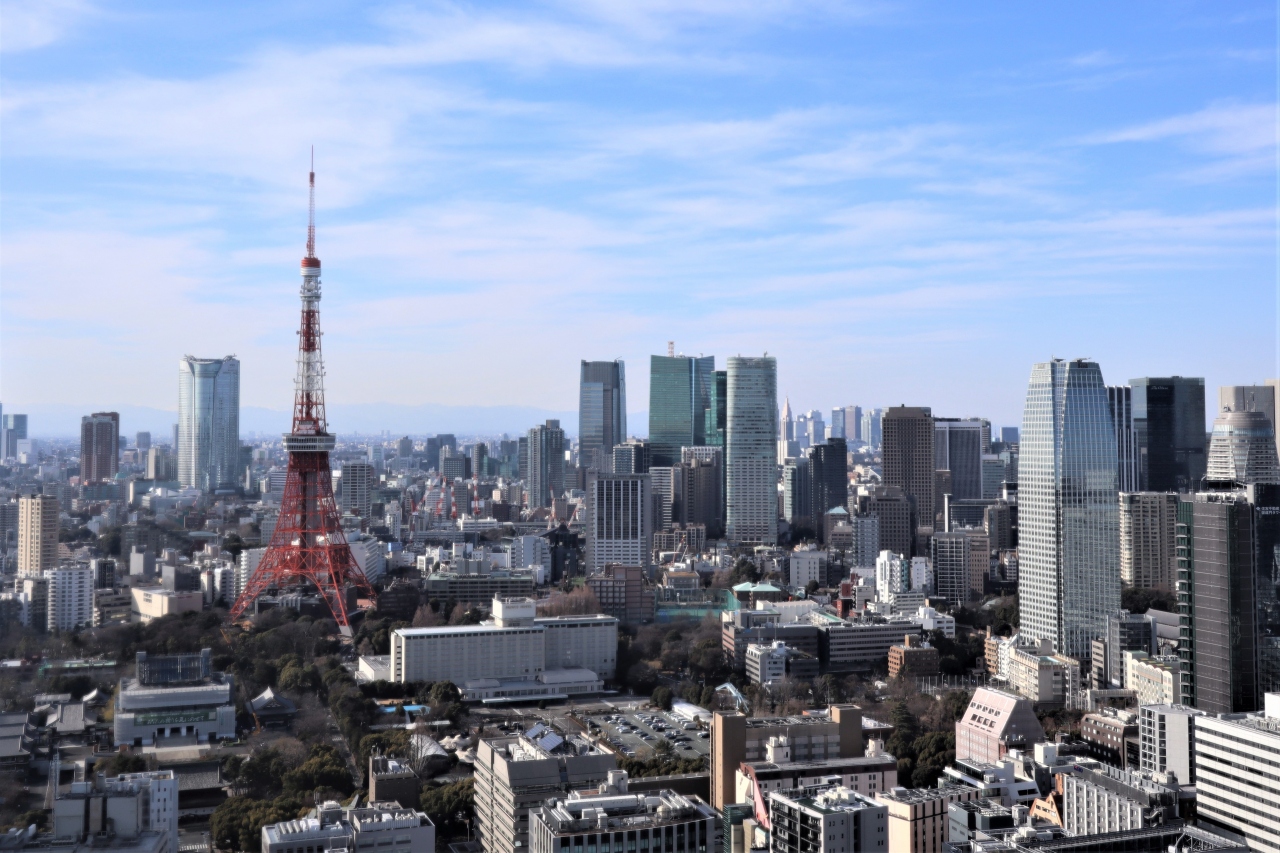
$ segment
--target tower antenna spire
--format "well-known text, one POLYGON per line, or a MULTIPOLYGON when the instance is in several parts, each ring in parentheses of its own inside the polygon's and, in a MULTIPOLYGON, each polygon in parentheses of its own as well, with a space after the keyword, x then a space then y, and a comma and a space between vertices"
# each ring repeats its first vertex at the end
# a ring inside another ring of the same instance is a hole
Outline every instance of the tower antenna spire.
POLYGON ((307 258, 315 258, 315 183, 314 160, 314 146, 311 146, 311 166, 309 176, 309 215, 307 237, 307 258))

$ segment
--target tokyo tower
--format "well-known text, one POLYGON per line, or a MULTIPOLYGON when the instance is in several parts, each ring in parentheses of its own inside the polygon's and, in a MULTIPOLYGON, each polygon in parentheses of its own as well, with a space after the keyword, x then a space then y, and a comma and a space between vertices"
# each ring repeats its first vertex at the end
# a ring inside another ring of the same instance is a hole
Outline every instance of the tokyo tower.
POLYGON ((341 632, 350 637, 352 632, 347 605, 347 586, 354 586, 358 594, 372 600, 373 591, 355 561, 344 534, 332 488, 329 454, 336 440, 327 430, 323 389, 323 369, 319 315, 321 263, 315 254, 315 176, 312 164, 306 255, 301 262, 301 321, 292 430, 282 438, 289 457, 281 510, 266 553, 231 610, 231 619, 236 621, 265 590, 312 586, 324 598, 341 632))

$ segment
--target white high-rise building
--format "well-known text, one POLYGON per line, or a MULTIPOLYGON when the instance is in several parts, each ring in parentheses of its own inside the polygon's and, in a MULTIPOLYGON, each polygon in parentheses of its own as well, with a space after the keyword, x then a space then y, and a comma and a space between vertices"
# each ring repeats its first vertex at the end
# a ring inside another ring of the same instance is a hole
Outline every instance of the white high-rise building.
POLYGON ((1054 360, 1033 366, 1024 410, 1019 459, 1019 574, 1020 625, 1023 635, 1052 641, 1057 652, 1081 659, 1090 657, 1092 640, 1106 633, 1106 616, 1120 607, 1117 448, 1106 388, 1099 365, 1089 360, 1054 360))
POLYGON ((1233 481, 1243 484, 1261 483, 1268 484, 1280 484, 1280 464, 1277 460, 1274 432, 1269 418, 1261 411, 1223 411, 1214 421, 1209 450, 1206 479, 1216 481, 1233 481))
POLYGON ((650 474, 609 474, 590 470, 587 476, 585 524, 586 536, 585 570, 590 574, 603 570, 607 564, 648 567, 651 561, 652 533, 652 506, 650 474))
POLYGON ((233 356, 217 359, 202 359, 186 355, 179 363, 178 479, 181 486, 209 491, 221 488, 234 489, 239 481, 239 396, 240 362, 233 356))
POLYGON ((71 631, 78 627, 91 625, 93 618, 93 570, 86 564, 70 564, 47 570, 45 576, 47 583, 47 629, 51 632, 71 631))
POLYGON ((1194 765, 1197 790, 1197 823, 1210 829, 1219 828, 1244 836, 1251 851, 1280 851, 1280 798, 1274 794, 1280 790, 1280 694, 1268 693, 1265 697, 1265 714, 1202 715, 1194 718, 1194 765))
POLYGON ((733 545, 754 543, 772 545, 777 542, 777 498, 776 437, 778 433, 777 380, 777 365, 774 357, 739 357, 727 358, 726 514, 727 518, 727 539, 733 545))

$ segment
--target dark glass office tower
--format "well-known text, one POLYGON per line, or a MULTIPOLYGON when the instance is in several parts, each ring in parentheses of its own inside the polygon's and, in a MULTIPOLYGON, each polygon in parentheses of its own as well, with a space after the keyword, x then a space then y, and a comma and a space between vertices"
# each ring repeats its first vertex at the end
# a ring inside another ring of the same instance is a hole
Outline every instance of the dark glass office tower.
POLYGON ((712 389, 715 383, 714 357, 671 356, 651 356, 649 428, 652 467, 667 467, 679 464, 682 447, 706 446, 706 412, 711 403, 712 389))
POLYGON ((838 506, 845 506, 848 500, 847 443, 844 438, 829 438, 825 444, 815 446, 810 452, 810 481, 812 492, 810 506, 815 532, 820 543, 824 541, 823 519, 827 511, 838 506))
POLYGON ((708 406, 705 412, 705 436, 706 446, 724 447, 725 441, 725 430, 727 418, 727 371, 715 371, 713 375, 713 381, 710 387, 710 397, 708 406))
POLYGON ((579 431, 580 459, 582 467, 605 471, 610 470, 612 449, 627 439, 626 412, 625 367, 623 361, 583 361, 581 363, 580 382, 580 416, 579 431))
POLYGON ((1139 457, 1136 432, 1133 419, 1132 398, 1132 388, 1128 386, 1107 386, 1108 398, 1117 445, 1118 459, 1118 477, 1119 491, 1128 493, 1141 491, 1141 480, 1139 474, 1139 457))
MULTIPOLYGON (((951 471, 952 496, 956 499, 981 499, 983 495, 982 473, 983 437, 983 423, 980 419, 934 418, 934 469, 951 471)), ((935 512, 941 508, 935 502, 935 512)))
POLYGON ((1259 580, 1262 539, 1274 548, 1274 532, 1265 517, 1276 510, 1256 505, 1261 496, 1263 503, 1274 503, 1272 494, 1260 495, 1245 488, 1187 494, 1180 500, 1178 524, 1179 609, 1181 626, 1182 702, 1213 714, 1254 711, 1259 708, 1260 631, 1259 580))
POLYGON ((1199 489, 1206 470, 1205 392, 1203 378, 1174 376, 1158 378, 1145 377, 1131 380, 1133 422, 1137 440, 1139 472, 1142 491, 1193 491, 1199 489))

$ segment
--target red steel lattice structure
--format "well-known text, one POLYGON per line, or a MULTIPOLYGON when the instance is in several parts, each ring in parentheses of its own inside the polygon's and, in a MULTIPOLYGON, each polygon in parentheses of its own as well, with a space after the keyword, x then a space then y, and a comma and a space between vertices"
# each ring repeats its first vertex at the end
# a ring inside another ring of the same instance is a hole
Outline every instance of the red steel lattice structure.
POLYGON ((279 517, 266 553, 231 610, 231 620, 239 619, 260 595, 268 590, 312 585, 325 600, 341 631, 349 637, 352 632, 346 598, 348 588, 353 586, 359 595, 373 600, 373 591, 355 561, 340 522, 340 516, 333 493, 329 455, 336 442, 328 432, 325 412, 319 318, 321 261, 315 256, 314 170, 310 172, 310 196, 307 252, 301 263, 302 284, 301 291, 302 310, 292 431, 283 438, 289 461, 279 517))

